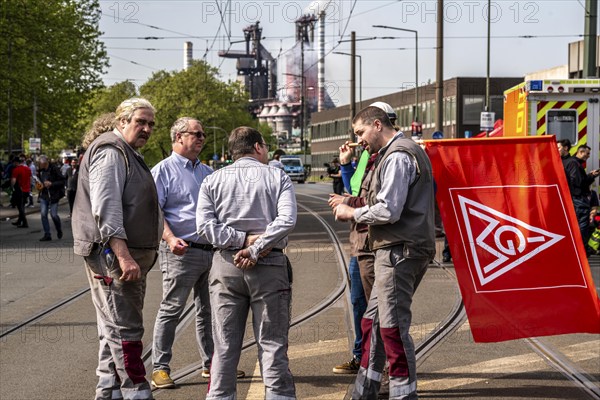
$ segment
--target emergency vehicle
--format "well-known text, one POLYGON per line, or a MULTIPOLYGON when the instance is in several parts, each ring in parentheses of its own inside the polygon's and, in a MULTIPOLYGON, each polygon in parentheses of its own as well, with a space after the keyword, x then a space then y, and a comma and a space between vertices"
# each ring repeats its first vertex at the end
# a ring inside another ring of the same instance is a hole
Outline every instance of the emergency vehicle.
POLYGON ((591 155, 587 162, 587 172, 599 168, 600 156, 600 79, 577 79, 551 80, 529 80, 509 89, 504 92, 504 117, 503 136, 548 135, 556 135, 557 140, 569 139, 573 145, 571 151, 572 156, 580 145, 587 144, 591 149, 591 155))

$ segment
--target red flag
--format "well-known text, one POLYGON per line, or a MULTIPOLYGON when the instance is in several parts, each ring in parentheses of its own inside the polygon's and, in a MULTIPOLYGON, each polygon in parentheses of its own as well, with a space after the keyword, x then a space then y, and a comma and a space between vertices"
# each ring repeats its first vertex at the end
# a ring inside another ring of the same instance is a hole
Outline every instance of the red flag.
POLYGON ((437 199, 474 339, 478 342, 495 342, 520 338, 572 333, 600 333, 600 304, 591 275, 563 168, 553 136, 533 137, 426 141, 426 150, 431 160, 437 187, 437 199))

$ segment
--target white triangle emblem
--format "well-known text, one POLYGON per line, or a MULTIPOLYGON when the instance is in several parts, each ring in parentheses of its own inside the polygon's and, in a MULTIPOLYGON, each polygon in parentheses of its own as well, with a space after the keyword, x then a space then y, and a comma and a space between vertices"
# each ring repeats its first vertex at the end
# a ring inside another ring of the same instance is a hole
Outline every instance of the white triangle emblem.
POLYGON ((535 227, 520 220, 460 195, 458 195, 460 206, 468 237, 468 245, 479 281, 482 286, 494 280, 562 240, 564 236, 535 227), (480 258, 481 248, 485 257, 480 258))

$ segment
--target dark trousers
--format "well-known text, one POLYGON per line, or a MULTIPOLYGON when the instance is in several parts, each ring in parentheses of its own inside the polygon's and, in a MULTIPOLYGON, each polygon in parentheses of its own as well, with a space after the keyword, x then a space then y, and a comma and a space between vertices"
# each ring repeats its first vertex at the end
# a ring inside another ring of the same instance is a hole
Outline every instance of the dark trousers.
POLYGON ((67 190, 67 195, 69 206, 70 214, 72 214, 73 210, 74 200, 75 202, 76 191, 74 190, 67 190))
POLYGON ((574 197, 572 198, 578 222, 579 227, 583 241, 584 245, 587 245, 587 242, 591 233, 589 228, 590 226, 590 216, 591 208, 590 203, 588 198, 584 196, 574 197))
POLYGON ((333 189, 334 193, 341 195, 344 193, 344 186, 343 182, 341 178, 334 178, 333 181, 333 189))
POLYGON ((18 217, 17 224, 20 225, 29 226, 26 218, 25 210, 25 206, 29 193, 27 192, 22 192, 18 186, 13 194, 13 200, 18 210, 19 215, 18 217))

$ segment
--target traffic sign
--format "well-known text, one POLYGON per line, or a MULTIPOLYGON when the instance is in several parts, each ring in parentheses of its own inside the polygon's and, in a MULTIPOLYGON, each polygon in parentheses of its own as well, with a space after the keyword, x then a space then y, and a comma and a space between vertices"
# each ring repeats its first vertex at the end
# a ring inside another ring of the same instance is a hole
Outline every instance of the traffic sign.
POLYGON ((481 131, 491 131, 494 129, 495 113, 493 112, 481 112, 480 123, 480 127, 481 131))
POLYGON ((40 152, 41 148, 41 138, 30 138, 29 141, 29 148, 30 152, 40 152))

